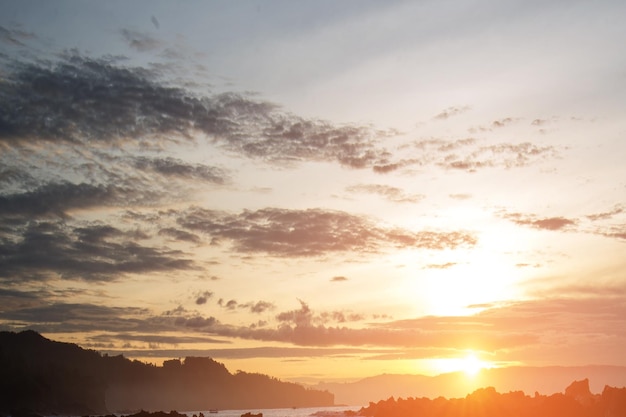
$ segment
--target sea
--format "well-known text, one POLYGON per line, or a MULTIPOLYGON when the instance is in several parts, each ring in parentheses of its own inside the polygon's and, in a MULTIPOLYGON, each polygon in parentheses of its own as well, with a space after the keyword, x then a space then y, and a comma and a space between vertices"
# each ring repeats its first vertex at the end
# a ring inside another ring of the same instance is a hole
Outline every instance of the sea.
POLYGON ((262 413, 264 417, 344 417, 344 411, 351 411, 358 412, 361 407, 357 406, 331 406, 327 407, 295 408, 256 409, 232 410, 218 410, 217 413, 208 410, 192 411, 179 411, 179 413, 185 414, 189 417, 193 417, 193 415, 199 416, 200 412, 206 417, 239 417, 247 412, 254 414, 262 413))

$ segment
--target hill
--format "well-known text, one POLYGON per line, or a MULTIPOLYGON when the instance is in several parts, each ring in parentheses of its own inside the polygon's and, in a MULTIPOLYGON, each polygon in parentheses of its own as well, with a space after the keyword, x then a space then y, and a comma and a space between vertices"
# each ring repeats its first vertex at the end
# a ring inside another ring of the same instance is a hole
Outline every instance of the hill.
POLYGON ((362 406, 370 402, 395 397, 426 397, 435 398, 441 396, 449 398, 462 397, 480 388, 492 386, 504 392, 513 391, 536 392, 547 394, 558 392, 573 380, 590 379, 592 392, 601 392, 605 385, 616 386, 626 386, 626 367, 614 366, 582 366, 578 367, 515 367, 484 369, 472 378, 461 372, 441 374, 436 376, 387 374, 369 377, 354 382, 344 383, 320 383, 310 386, 316 389, 329 391, 334 394, 336 403, 341 404, 362 406))
POLYGON ((601 394, 592 394, 589 389, 589 379, 575 381, 566 388, 564 393, 557 393, 549 395, 543 395, 536 393, 532 396, 528 396, 521 391, 514 391, 502 394, 497 391, 492 387, 481 388, 464 397, 448 399, 440 397, 434 399, 409 397, 405 399, 397 399, 391 398, 372 403, 358 411, 358 415, 366 417, 395 417, 418 416, 443 417, 499 417, 503 416, 520 417, 554 416, 579 417, 621 417, 626 416, 626 388, 616 388, 605 386, 601 394))
POLYGON ((86 350, 74 344, 50 341, 32 330, 18 333, 0 331, 0 367, 2 374, 0 381, 0 414, 22 414, 26 413, 75 415, 104 414, 111 412, 134 410, 204 410, 214 408, 231 409, 327 406, 335 403, 331 393, 313 389, 307 389, 298 384, 281 381, 266 375, 241 372, 232 375, 224 365, 206 357, 189 357, 182 360, 169 360, 161 367, 130 360, 121 356, 106 356, 92 350, 86 350))

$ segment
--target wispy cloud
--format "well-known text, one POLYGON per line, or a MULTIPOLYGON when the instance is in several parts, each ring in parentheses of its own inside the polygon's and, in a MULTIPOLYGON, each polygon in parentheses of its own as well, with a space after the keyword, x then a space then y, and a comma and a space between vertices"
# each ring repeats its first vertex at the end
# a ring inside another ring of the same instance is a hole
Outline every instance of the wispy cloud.
POLYGON ((557 154, 557 149, 552 146, 541 146, 529 142, 515 143, 481 144, 480 140, 472 138, 454 140, 430 139, 415 141, 412 146, 420 152, 414 159, 421 165, 434 165, 445 169, 460 170, 472 172, 485 168, 513 168, 525 167, 549 158, 554 158, 557 154))
POLYGON ((445 109, 439 113, 435 116, 434 115, 434 119, 445 120, 453 116, 455 116, 461 114, 470 110, 471 108, 468 106, 452 106, 445 109))
POLYGON ((145 33, 140 32, 128 29, 122 29, 120 33, 125 42, 132 48, 140 52, 145 52, 154 50, 162 47, 162 43, 155 38, 145 33))
POLYGON ((353 193, 375 194, 381 196, 389 201, 399 203, 417 203, 426 197, 420 194, 408 194, 399 188, 387 185, 379 184, 358 184, 346 188, 346 191, 353 193))

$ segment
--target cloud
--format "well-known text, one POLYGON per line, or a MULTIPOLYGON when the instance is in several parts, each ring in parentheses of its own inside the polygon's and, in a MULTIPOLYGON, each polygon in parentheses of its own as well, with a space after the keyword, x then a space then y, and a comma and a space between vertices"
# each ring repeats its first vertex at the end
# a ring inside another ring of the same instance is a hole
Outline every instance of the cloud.
POLYGON ((379 226, 371 219, 338 211, 318 209, 296 210, 269 208, 253 211, 246 210, 239 214, 233 214, 197 208, 179 214, 178 222, 180 226, 195 233, 203 233, 209 236, 213 243, 218 244, 225 240, 231 242, 235 251, 243 253, 262 253, 282 257, 295 257, 320 256, 331 253, 344 252, 377 253, 390 248, 408 248, 438 250, 452 249, 462 246, 473 246, 477 239, 470 233, 462 231, 441 232, 437 231, 426 231, 414 232, 398 228, 384 228, 379 226))
POLYGON ((472 196, 471 194, 461 193, 458 193, 454 194, 449 194, 449 197, 453 199, 460 200, 466 200, 472 198, 472 196))
POLYGON ((489 132, 495 129, 502 128, 507 126, 521 119, 517 118, 508 117, 496 120, 495 120, 487 127, 483 126, 473 127, 467 130, 471 133, 484 132, 489 132))
POLYGON ((221 185, 225 184, 229 182, 229 177, 223 169, 199 164, 189 164, 179 159, 171 158, 156 158, 138 157, 133 159, 133 165, 138 169, 146 172, 158 174, 168 178, 179 178, 187 180, 199 180, 221 185))
POLYGON ((251 313, 260 314, 265 312, 269 310, 273 310, 275 308, 275 304, 267 301, 259 301, 255 302, 241 304, 239 306, 239 308, 244 308, 248 309, 251 313))
POLYGON ((203 291, 196 294, 195 297, 196 298, 195 303, 197 305, 201 305, 206 304, 207 300, 212 297, 213 293, 209 291, 203 291))
POLYGON ((31 191, 22 192, 11 194, 0 194, 0 217, 19 218, 27 219, 52 217, 67 217, 68 211, 75 209, 83 209, 124 203, 125 205, 132 196, 123 189, 108 185, 96 185, 84 183, 75 184, 68 182, 60 183, 49 183, 41 186, 31 191))
POLYGON ((347 277, 343 276, 336 276, 332 278, 331 277, 331 282, 340 282, 347 281, 348 279, 347 277))
POLYGON ((469 106, 465 106, 459 107, 452 106, 445 109, 435 116, 434 115, 434 119, 445 120, 453 116, 455 116, 463 113, 471 109, 470 108, 469 106))
POLYGON ((568 230, 570 226, 574 226, 578 223, 576 220, 560 217, 555 217, 537 218, 537 216, 531 215, 526 215, 519 213, 505 213, 503 217, 519 225, 532 227, 538 229, 549 230, 553 231, 558 230, 568 230))
POLYGON ((201 241, 200 237, 192 233, 174 228, 163 228, 157 233, 161 236, 165 236, 177 241, 180 241, 194 243, 200 243, 201 241))
POLYGON ((458 264, 455 262, 446 262, 448 263, 438 264, 427 264, 425 267, 425 268, 430 269, 448 269, 458 264))
POLYGON ((0 279, 10 282, 50 279, 56 277, 67 279, 93 281, 109 281, 118 279, 126 274, 188 270, 193 268, 194 263, 181 252, 162 248, 143 246, 136 242, 141 236, 134 231, 128 232, 107 225, 97 224, 87 224, 80 227, 73 227, 61 222, 31 222, 19 229, 11 239, 4 238, 0 242, 0 279))
POLYGON ((0 26, 0 42, 11 45, 18 46, 25 46, 22 41, 30 39, 34 37, 34 34, 20 30, 16 29, 10 29, 0 26))
MULTIPOLYGON (((55 62, 13 62, 7 68, 6 82, 0 84, 0 143, 15 144, 37 141, 78 144, 122 146, 129 143, 161 143, 199 140, 199 134, 212 143, 236 154, 277 164, 292 164, 307 161, 335 162, 347 168, 385 170, 393 163, 389 151, 378 147, 378 141, 396 133, 377 130, 367 126, 334 125, 328 122, 303 118, 281 111, 276 105, 236 93, 202 94, 171 86, 159 80, 157 71, 139 67, 123 67, 118 59, 109 57, 93 59, 70 52, 55 62)), ((146 165, 153 168, 180 173, 182 166, 174 168, 170 162, 146 165)), ((137 45, 143 45, 147 40, 127 31, 126 35, 137 45)), ((185 173, 198 173, 198 166, 184 168, 185 173)), ((216 173, 204 170, 204 175, 216 173)))
MULTIPOLYGON (((546 361, 559 364, 559 357, 573 359, 572 350, 588 352, 604 352, 618 363, 623 352, 618 348, 626 342, 626 308, 624 287, 617 291, 592 291, 574 286, 564 291, 556 290, 540 299, 481 306, 487 308, 474 316, 423 317, 374 323, 362 323, 363 316, 339 311, 316 311, 301 299, 299 308, 278 312, 273 324, 267 323, 262 326, 224 324, 212 316, 204 316, 181 307, 156 315, 147 309, 108 307, 85 304, 57 304, 0 311, 0 320, 4 325, 33 328, 49 333, 96 332, 114 332, 92 337, 94 341, 106 344, 136 341, 159 344, 186 343, 220 343, 219 337, 285 343, 301 346, 330 349, 325 352, 333 352, 337 349, 368 349, 360 353, 379 354, 394 354, 399 358, 411 355, 418 349, 425 355, 451 348, 490 351, 495 360, 513 360, 521 355, 531 364, 540 364, 546 361), (359 327, 349 327, 344 324, 362 322, 359 327), (343 326, 329 326, 331 322, 340 322, 343 326)), ((179 358, 186 350, 164 350, 160 352, 137 351, 137 356, 162 355, 179 358)), ((219 354, 246 357, 254 352, 227 349, 219 354)), ((277 351, 269 350, 264 354, 271 355, 277 351)))
MULTIPOLYGON (((151 51, 157 49, 162 46, 160 41, 147 34, 132 30, 126 29, 122 29, 120 33, 125 42, 132 48, 140 52, 144 52, 151 51)), ((155 20, 153 16, 153 24, 155 20)))
POLYGON ((477 139, 471 138, 453 140, 449 141, 438 139, 427 139, 413 142, 412 146, 420 152, 419 156, 414 159, 421 165, 435 165, 445 169, 461 170, 473 172, 479 169, 500 167, 507 168, 524 167, 550 157, 554 157, 558 151, 552 146, 539 146, 529 142, 517 143, 504 143, 485 145, 481 145, 477 139))
POLYGON ((598 213, 590 214, 586 216, 589 220, 593 221, 610 219, 617 215, 624 213, 624 208, 620 205, 616 205, 612 210, 604 212, 598 213))
POLYGON ((358 193, 377 194, 392 202, 403 203, 415 203, 420 201, 426 196, 419 194, 406 194, 399 188, 391 186, 379 184, 360 184, 358 185, 350 186, 346 188, 346 191, 353 193, 358 193))

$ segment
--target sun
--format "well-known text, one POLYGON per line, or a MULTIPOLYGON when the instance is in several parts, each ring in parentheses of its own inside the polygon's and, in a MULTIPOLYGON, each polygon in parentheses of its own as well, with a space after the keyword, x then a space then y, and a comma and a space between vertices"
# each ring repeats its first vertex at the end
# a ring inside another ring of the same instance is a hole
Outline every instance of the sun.
POLYGON ((473 352, 467 354, 466 357, 461 360, 459 364, 462 371, 467 375, 471 377, 475 376, 479 373, 481 369, 488 367, 486 363, 477 358, 477 357, 473 352))

